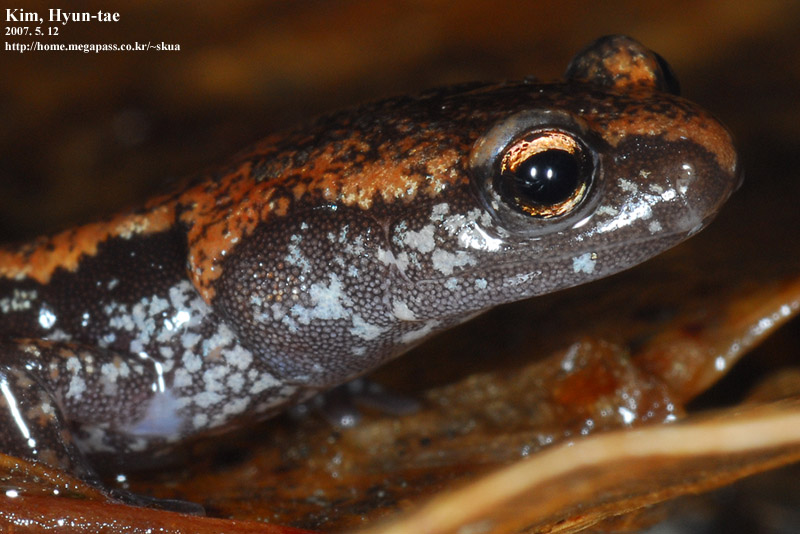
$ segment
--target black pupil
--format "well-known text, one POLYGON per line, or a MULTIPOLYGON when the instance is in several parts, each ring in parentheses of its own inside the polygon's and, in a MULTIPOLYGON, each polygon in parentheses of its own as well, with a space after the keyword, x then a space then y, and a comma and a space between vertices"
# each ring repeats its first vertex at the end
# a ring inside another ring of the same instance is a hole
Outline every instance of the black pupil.
POLYGON ((579 186, 579 163, 575 155, 565 151, 556 149, 551 149, 533 155, 520 164, 512 174, 518 194, 528 201, 545 206, 553 206, 568 200, 579 186))

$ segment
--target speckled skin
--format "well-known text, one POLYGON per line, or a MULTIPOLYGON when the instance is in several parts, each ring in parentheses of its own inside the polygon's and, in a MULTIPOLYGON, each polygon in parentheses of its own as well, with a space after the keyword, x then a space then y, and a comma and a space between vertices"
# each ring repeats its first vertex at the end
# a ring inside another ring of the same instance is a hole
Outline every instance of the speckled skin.
POLYGON ((21 246, 0 249, 0 422, 1 451, 60 467, 93 481, 86 455, 150 452, 187 437, 269 417, 288 406, 373 369, 430 336, 494 306, 580 284, 629 268, 696 233, 716 212, 739 182, 738 160, 727 131, 707 113, 670 92, 672 80, 651 52, 625 37, 599 39, 573 59, 564 82, 540 84, 531 81, 464 85, 378 102, 330 115, 261 142, 215 174, 200 177, 136 210, 21 246), (568 214, 545 220, 512 210, 492 188, 497 161, 509 143, 536 128, 558 129, 578 138, 589 150, 595 168, 584 200, 568 214))

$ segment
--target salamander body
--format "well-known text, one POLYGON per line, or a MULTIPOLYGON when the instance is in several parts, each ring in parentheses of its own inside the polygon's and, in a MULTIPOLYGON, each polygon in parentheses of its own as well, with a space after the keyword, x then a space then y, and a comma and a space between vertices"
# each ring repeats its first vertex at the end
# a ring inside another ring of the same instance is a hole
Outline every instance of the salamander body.
POLYGON ((705 111, 678 96, 670 73, 659 57, 628 38, 610 37, 598 40, 575 57, 562 82, 474 83, 381 101, 326 116, 260 142, 216 172, 196 178, 142 206, 98 222, 0 250, 0 449, 6 453, 45 463, 94 481, 91 454, 123 455, 153 451, 196 434, 222 430, 270 416, 295 403, 368 372, 425 339, 497 305, 581 284, 631 267, 693 235, 711 219, 740 181, 738 159, 727 130, 705 111))

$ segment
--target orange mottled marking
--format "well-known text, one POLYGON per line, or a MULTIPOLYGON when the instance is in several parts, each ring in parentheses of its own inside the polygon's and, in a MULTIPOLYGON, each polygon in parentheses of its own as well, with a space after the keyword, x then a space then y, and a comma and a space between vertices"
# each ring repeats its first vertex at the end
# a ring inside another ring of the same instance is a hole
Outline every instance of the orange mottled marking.
MULTIPOLYGON (((357 155, 356 164, 340 161, 341 148, 326 147, 302 166, 290 169, 285 175, 302 176, 302 181, 295 182, 284 177, 258 182, 252 174, 252 164, 248 160, 216 183, 205 182, 185 192, 179 199, 180 204, 189 207, 180 217, 190 228, 188 236, 190 276, 205 301, 210 302, 216 294, 212 284, 221 274, 221 261, 243 238, 252 233, 258 224, 274 216, 282 217, 288 215, 294 202, 321 202, 370 209, 377 198, 387 203, 408 202, 420 194, 436 196, 460 176, 456 166, 461 154, 455 149, 439 150, 433 159, 422 151, 414 152, 414 145, 385 147, 378 151, 386 156, 367 161, 360 155, 369 148, 363 140, 348 140, 357 155), (410 153, 401 163, 392 162, 390 154, 407 148, 410 153), (426 173, 411 172, 414 168, 425 169, 426 173)), ((268 152, 270 147, 261 147, 268 152)))
POLYGON ((260 220, 276 207, 272 200, 276 188, 269 182, 255 183, 251 173, 253 164, 248 161, 241 164, 235 172, 227 175, 218 183, 204 182, 190 189, 181 195, 180 203, 190 208, 181 215, 181 220, 189 224, 188 234, 190 275, 194 283, 206 301, 210 302, 215 294, 209 284, 221 274, 219 262, 243 237, 251 233, 260 220))
POLYGON ((630 90, 638 86, 652 86, 655 74, 659 69, 657 63, 651 53, 634 53, 630 48, 618 48, 615 54, 604 59, 602 62, 603 67, 614 76, 616 87, 623 90, 630 90))
POLYGON ((78 268, 83 257, 96 255, 99 245, 109 239, 117 237, 127 239, 133 236, 159 232, 168 229, 174 224, 175 218, 174 204, 165 201, 163 196, 149 203, 142 213, 125 213, 119 214, 106 221, 93 223, 67 230, 53 236, 39 238, 17 248, 0 249, 0 276, 18 280, 29 278, 44 284, 48 283, 54 272, 58 269, 75 272, 78 268))
POLYGON ((456 175, 451 166, 458 156, 454 152, 440 154, 443 161, 430 162, 426 165, 428 177, 408 172, 408 164, 399 166, 388 164, 382 160, 365 163, 361 172, 347 176, 337 169, 336 155, 330 150, 322 154, 315 162, 316 167, 309 189, 320 191, 327 201, 342 203, 349 206, 358 206, 365 210, 371 207, 376 198, 380 198, 387 203, 412 200, 419 192, 432 196, 446 187, 456 175))
MULTIPOLYGON (((733 174, 736 166, 737 156, 730 133, 718 122, 709 115, 699 111, 696 116, 689 118, 682 116, 673 117, 662 113, 653 112, 642 106, 640 110, 635 113, 629 113, 618 119, 604 122, 599 130, 603 132, 604 137, 608 143, 615 147, 623 138, 637 135, 646 136, 663 136, 665 140, 673 142, 685 139, 689 140, 702 139, 705 146, 709 147, 721 168, 733 174)), ((647 90, 641 90, 643 100, 651 93, 647 90)))

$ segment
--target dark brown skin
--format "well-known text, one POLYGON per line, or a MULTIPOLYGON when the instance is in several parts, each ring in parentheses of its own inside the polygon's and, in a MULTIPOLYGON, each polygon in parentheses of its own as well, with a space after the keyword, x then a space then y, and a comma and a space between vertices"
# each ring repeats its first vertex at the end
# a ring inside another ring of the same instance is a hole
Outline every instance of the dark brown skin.
POLYGON ((201 177, 137 210, 0 252, 0 330, 5 341, 0 356, 0 424, 9 431, 0 436, 2 451, 65 469, 94 482, 85 454, 125 455, 156 450, 187 437, 268 417, 290 405, 371 370, 432 335, 496 305, 584 283, 630 267, 682 241, 707 224, 740 181, 737 157, 727 130, 706 112, 668 91, 677 87, 654 54, 626 37, 599 39, 574 59, 563 82, 546 84, 523 82, 463 85, 378 102, 327 116, 259 143, 213 175, 201 177))

